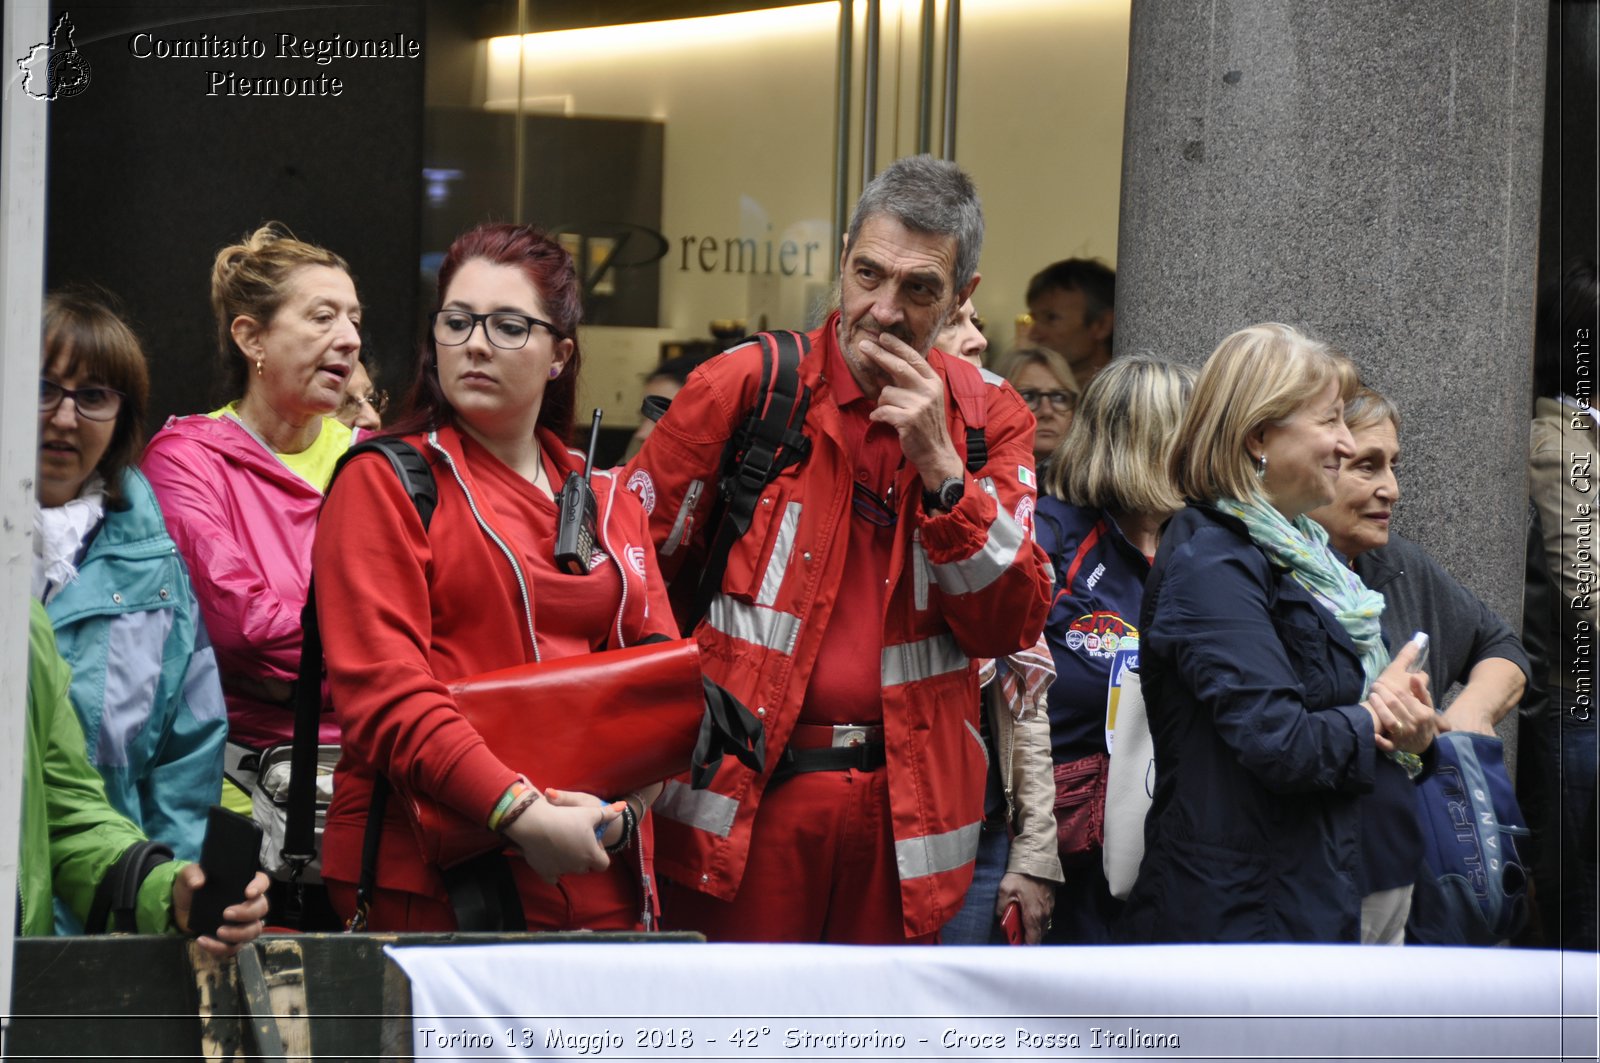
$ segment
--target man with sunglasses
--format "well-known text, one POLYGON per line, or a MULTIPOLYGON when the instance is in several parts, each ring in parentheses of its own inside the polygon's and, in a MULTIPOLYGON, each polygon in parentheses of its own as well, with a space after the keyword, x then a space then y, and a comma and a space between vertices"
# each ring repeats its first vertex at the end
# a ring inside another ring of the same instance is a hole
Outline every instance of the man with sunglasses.
MULTIPOLYGON (((933 941, 966 895, 984 819, 985 750, 978 736, 978 660, 1033 647, 1048 609, 1049 575, 1030 534, 1034 497, 1030 415, 1013 390, 933 348, 935 336, 975 290, 984 221, 971 179, 952 164, 920 156, 895 162, 864 189, 843 245, 840 310, 812 334, 798 373, 810 396, 801 431, 810 453, 764 487, 748 531, 732 545, 719 589, 697 631, 707 675, 738 696, 765 724, 769 767, 760 775, 726 764, 709 791, 671 782, 654 808, 667 919, 718 940, 896 943, 933 941), (981 429, 986 455, 973 472, 968 463, 972 428, 981 429)), ((630 467, 629 485, 645 502, 665 574, 691 578, 700 571, 714 526, 716 488, 726 446, 762 393, 762 347, 747 343, 697 369, 630 467)))

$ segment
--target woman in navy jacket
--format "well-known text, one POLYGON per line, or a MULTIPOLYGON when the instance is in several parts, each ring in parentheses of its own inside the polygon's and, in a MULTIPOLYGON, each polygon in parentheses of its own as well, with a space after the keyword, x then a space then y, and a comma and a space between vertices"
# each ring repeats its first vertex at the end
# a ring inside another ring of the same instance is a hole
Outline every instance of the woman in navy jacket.
MULTIPOLYGON (((1112 675, 1138 669, 1140 607, 1161 527, 1183 504, 1167 472, 1167 459, 1194 380, 1194 370, 1135 353, 1117 358, 1097 375, 1084 395, 1072 425, 1048 466, 1035 517, 1036 538, 1052 559, 1054 595, 1045 633, 1057 672, 1047 699, 1058 818, 1071 819, 1071 810, 1095 799, 1103 803, 1107 764, 1106 728, 1112 675)), ((1068 878, 1059 893, 1049 943, 1095 944, 1108 942, 1121 904, 1111 896, 1103 870, 1101 849, 1079 833, 1067 832, 1060 855, 1068 878)))
POLYGON ((1357 382, 1349 361, 1284 325, 1260 325, 1230 335, 1207 360, 1174 447, 1171 466, 1178 488, 1192 502, 1168 524, 1146 587, 1140 622, 1143 689, 1155 747, 1157 784, 1146 826, 1146 852, 1125 912, 1122 933, 1135 941, 1358 941, 1362 922, 1358 794, 1372 790, 1378 771, 1397 771, 1429 746, 1437 727, 1422 678, 1404 673, 1416 650, 1409 646, 1391 663, 1378 625, 1383 603, 1328 551, 1326 534, 1304 514, 1332 499, 1341 459, 1353 453, 1341 408, 1357 382))

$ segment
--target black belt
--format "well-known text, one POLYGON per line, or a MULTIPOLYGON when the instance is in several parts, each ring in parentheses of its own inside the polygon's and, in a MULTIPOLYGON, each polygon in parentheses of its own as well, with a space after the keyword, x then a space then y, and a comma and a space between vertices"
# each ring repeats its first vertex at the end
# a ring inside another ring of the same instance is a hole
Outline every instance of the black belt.
POLYGON ((794 775, 813 772, 851 770, 872 771, 886 764, 886 748, 881 742, 847 747, 796 750, 787 748, 780 758, 770 781, 777 782, 794 775))
POLYGON ((795 729, 772 774, 770 782, 778 782, 794 775, 814 772, 851 770, 872 771, 884 766, 886 762, 886 749, 880 725, 814 725, 798 724, 795 729))

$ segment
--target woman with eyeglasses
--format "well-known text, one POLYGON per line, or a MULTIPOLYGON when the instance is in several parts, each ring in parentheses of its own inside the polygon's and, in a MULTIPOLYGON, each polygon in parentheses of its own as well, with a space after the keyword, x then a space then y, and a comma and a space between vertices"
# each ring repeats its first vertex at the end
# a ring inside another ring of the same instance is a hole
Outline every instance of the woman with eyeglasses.
POLYGON ((355 365, 347 385, 345 396, 335 415, 339 421, 349 427, 375 432, 382 428, 382 416, 387 406, 388 394, 376 388, 368 367, 368 360, 364 355, 355 365))
POLYGON ((1037 468, 1042 483, 1049 462, 1070 428, 1081 392, 1079 384, 1065 358, 1053 350, 1038 346, 1024 346, 1015 349, 1007 356, 1002 373, 1019 393, 1036 418, 1034 449, 1037 468))
POLYGON ((422 794, 505 837, 506 850, 449 873, 429 861, 408 801, 387 801, 367 927, 384 930, 636 928, 654 923, 647 809, 659 791, 597 795, 543 791, 507 764, 458 708, 447 687, 455 679, 509 667, 636 645, 649 637, 677 635, 641 505, 611 472, 594 470, 592 484, 597 501, 594 546, 586 571, 570 573, 555 561, 556 495, 570 473, 583 470, 583 454, 569 449, 581 356, 576 331, 581 315, 578 278, 570 255, 544 233, 527 226, 488 223, 457 238, 444 258, 438 276, 439 296, 404 414, 391 431, 419 450, 432 468, 439 498, 427 527, 384 456, 358 454, 329 493, 314 549, 319 617, 333 699, 346 739, 326 828, 324 874, 341 915, 355 915, 362 847, 376 778, 384 775, 402 793, 422 794), (466 888, 501 899, 493 906, 457 904, 466 888))
MULTIPOLYGON (((70 696, 83 727, 89 757, 102 776, 110 802, 154 840, 170 845, 180 859, 196 860, 221 779, 227 720, 215 662, 184 562, 175 550, 150 485, 133 464, 141 446, 148 389, 147 365, 138 339, 111 308, 87 293, 57 292, 46 298, 41 366, 32 590, 50 616, 60 650, 72 669, 70 696)), ((63 908, 57 922, 61 933, 78 930, 63 908)))
MULTIPOLYGON (((301 659, 301 615, 309 586, 311 545, 323 496, 336 462, 362 433, 335 419, 359 356, 362 307, 346 261, 333 252, 297 239, 276 223, 268 223, 217 254, 212 269, 211 291, 224 393, 235 397, 211 413, 172 418, 152 437, 141 464, 160 500, 170 532, 189 568, 220 668, 228 709, 233 761, 293 740, 292 692, 301 659)), ((222 804, 249 815, 248 774, 231 769, 222 804)), ((338 743, 340 733, 331 712, 320 718, 319 742, 338 743)))

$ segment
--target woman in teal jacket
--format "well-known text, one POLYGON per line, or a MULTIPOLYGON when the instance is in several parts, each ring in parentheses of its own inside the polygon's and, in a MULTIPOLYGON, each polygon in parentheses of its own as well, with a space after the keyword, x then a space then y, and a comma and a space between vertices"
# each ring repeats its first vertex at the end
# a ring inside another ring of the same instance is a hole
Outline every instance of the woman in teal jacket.
POLYGON ((216 665, 187 573, 146 479, 130 465, 140 449, 148 383, 145 359, 135 336, 113 311, 92 297, 57 292, 47 298, 41 363, 33 576, 34 597, 43 602, 72 673, 71 699, 81 721, 90 761, 99 770, 111 803, 152 838, 170 846, 181 859, 198 858, 208 809, 219 795, 227 721, 216 665))
MULTIPOLYGON (((22 795, 22 831, 18 877, 21 934, 46 937, 54 932, 53 893, 80 923, 87 916, 102 878, 131 847, 146 840, 144 834, 108 804, 102 781, 85 756, 83 732, 66 696, 71 673, 57 650, 50 622, 40 604, 30 603, 28 696, 22 795)), ((189 933, 187 919, 194 893, 205 881, 198 865, 170 860, 151 869, 139 887, 135 911, 136 929, 143 934, 189 933)), ((216 936, 198 938, 203 949, 227 956, 261 933, 266 909, 267 876, 258 872, 239 902, 226 908, 216 936)))

